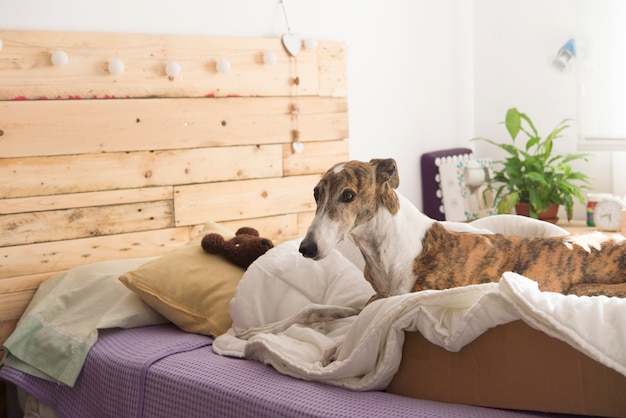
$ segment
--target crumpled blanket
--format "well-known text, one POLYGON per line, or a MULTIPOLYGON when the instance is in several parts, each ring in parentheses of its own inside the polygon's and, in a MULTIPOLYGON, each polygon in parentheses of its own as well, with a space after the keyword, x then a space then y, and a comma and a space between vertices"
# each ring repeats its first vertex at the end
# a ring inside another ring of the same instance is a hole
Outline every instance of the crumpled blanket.
POLYGON ((505 273, 499 282, 438 291, 426 291, 391 297, 373 302, 356 315, 374 292, 358 267, 337 249, 323 260, 315 261, 303 258, 298 252, 300 238, 277 246, 250 266, 241 281, 230 306, 234 327, 214 341, 213 350, 219 354, 254 359, 271 365, 284 374, 306 380, 313 380, 356 390, 380 390, 386 388, 399 367, 405 331, 418 331, 431 342, 452 351, 458 351, 492 327, 520 319, 530 326, 567 343, 588 356, 626 376, 626 299, 599 297, 581 297, 540 291, 535 281, 514 273, 505 273), (330 306, 344 309, 347 317, 326 322, 301 323, 302 313, 315 311, 330 306))

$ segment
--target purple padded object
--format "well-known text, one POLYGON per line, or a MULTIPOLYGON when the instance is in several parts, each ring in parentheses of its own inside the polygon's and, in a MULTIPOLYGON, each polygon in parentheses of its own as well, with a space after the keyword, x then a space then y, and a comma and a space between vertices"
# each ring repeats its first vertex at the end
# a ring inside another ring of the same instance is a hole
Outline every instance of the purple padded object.
POLYGON ((441 212, 440 208, 443 204, 442 199, 437 194, 438 189, 440 189, 439 183, 435 180, 440 171, 434 161, 438 158, 450 156, 471 154, 472 150, 468 148, 455 148, 444 150, 431 152, 423 154, 421 158, 421 171, 422 191, 423 213, 433 219, 441 221, 445 221, 445 214, 441 212))
POLYGON ((0 370, 0 378, 18 385, 52 407, 60 417, 303 417, 524 417, 549 416, 544 414, 500 410, 414 399, 383 392, 356 392, 319 383, 299 380, 279 373, 269 366, 253 361, 219 356, 211 350, 212 338, 186 333, 171 325, 161 325, 129 329, 111 329, 99 331, 99 338, 89 354, 74 389, 28 375, 9 367, 0 370))

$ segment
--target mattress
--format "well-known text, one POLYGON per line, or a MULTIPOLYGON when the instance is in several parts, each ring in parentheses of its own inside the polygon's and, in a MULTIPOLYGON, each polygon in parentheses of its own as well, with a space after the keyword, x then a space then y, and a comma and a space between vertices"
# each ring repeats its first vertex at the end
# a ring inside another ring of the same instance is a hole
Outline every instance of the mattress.
POLYGON ((293 378, 279 373, 271 367, 255 361, 219 356, 212 351, 212 338, 184 332, 170 324, 121 330, 117 328, 101 330, 97 341, 90 351, 82 371, 73 388, 38 378, 9 367, 0 370, 0 378, 15 384, 54 409, 60 417, 271 417, 404 417, 502 417, 547 416, 539 414, 483 408, 408 398, 380 391, 358 392, 293 378))

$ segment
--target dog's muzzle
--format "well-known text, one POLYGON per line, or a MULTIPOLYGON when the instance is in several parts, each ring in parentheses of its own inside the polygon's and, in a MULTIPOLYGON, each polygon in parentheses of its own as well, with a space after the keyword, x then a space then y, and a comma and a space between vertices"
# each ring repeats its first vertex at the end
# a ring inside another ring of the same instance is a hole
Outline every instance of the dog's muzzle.
POLYGON ((305 237, 301 243, 299 247, 299 251, 304 257, 309 258, 316 258, 318 254, 318 248, 317 243, 313 240, 305 237))

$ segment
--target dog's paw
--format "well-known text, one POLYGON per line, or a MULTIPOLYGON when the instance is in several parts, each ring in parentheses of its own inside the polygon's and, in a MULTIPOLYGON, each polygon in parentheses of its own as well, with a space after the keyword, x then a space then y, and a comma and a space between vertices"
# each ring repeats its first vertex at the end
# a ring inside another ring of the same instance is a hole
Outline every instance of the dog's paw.
POLYGON ((386 292, 378 292, 371 297, 366 304, 366 306, 375 301, 381 299, 387 298, 391 296, 392 295, 386 292))

